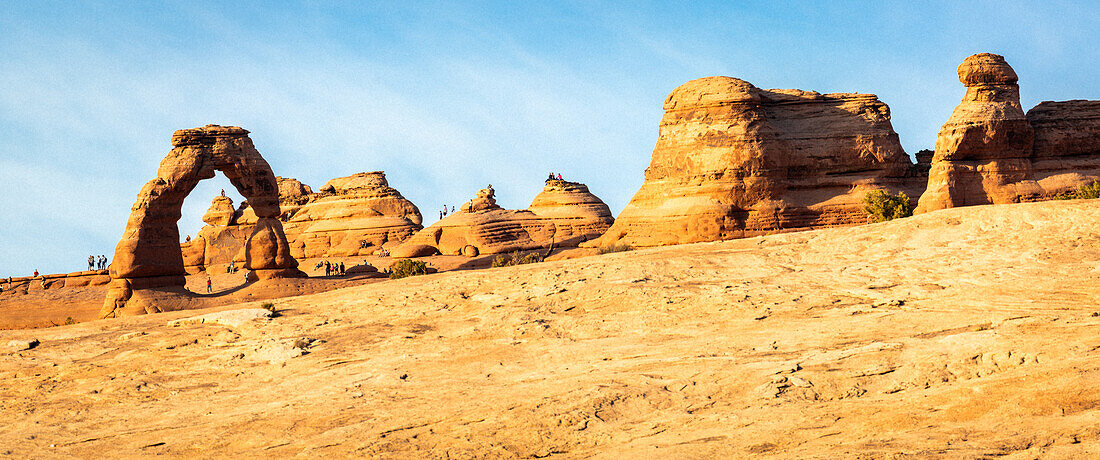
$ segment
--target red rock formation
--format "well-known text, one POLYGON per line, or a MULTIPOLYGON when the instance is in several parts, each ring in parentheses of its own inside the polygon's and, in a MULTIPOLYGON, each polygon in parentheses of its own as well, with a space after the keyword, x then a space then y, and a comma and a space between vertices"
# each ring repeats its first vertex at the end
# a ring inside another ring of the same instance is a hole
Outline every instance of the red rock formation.
POLYGON ((688 82, 673 91, 665 101, 659 136, 643 185, 604 236, 588 246, 621 243, 637 246, 650 246, 730 239, 781 231, 866 223, 860 200, 870 190, 906 191, 912 196, 919 195, 910 162, 891 127, 889 108, 871 94, 822 94, 797 90, 762 90, 745 81, 728 77, 709 77, 688 82))
POLYGON ((187 308, 195 303, 184 288, 185 268, 177 224, 184 200, 200 180, 214 177, 216 171, 222 171, 239 192, 247 198, 258 217, 257 230, 246 244, 247 259, 245 268, 253 269, 260 278, 301 276, 296 260, 290 256, 281 224, 276 218, 279 214, 278 190, 275 177, 268 164, 255 149, 247 131, 241 128, 210 125, 200 128, 181 130, 174 133, 172 141, 174 147, 160 165, 157 176, 143 187, 134 205, 123 236, 117 246, 110 273, 112 279, 102 315, 106 317, 187 308))
POLYGON ((1058 102, 1045 101, 1028 111, 1026 116, 1034 131, 1034 146, 1031 158, 1033 177, 1039 185, 1044 199, 1065 194, 1083 185, 1100 179, 1100 101, 1080 100, 1058 102))
POLYGON ((330 191, 310 195, 301 207, 286 207, 284 213, 286 217, 286 231, 294 257, 338 257, 370 254, 387 244, 400 242, 422 228, 422 216, 418 208, 388 184, 384 172, 376 171, 329 180, 321 189, 330 191))
POLYGON ((583 241, 597 237, 610 226, 614 220, 607 205, 590 193, 584 184, 555 180, 548 181, 542 192, 536 196, 528 210, 506 210, 496 204, 494 191, 490 188, 480 190, 474 199, 462 205, 457 212, 420 231, 390 252, 393 257, 416 257, 437 254, 473 256, 545 248, 552 243, 558 246, 574 246, 583 241))
MULTIPOLYGON (((372 254, 384 245, 393 246, 421 229, 422 217, 417 207, 389 185, 383 171, 375 171, 329 180, 319 193, 313 193, 310 187, 294 179, 279 178, 280 200, 280 215, 291 256, 299 258, 341 257, 372 254)), ((246 260, 244 249, 246 238, 253 233, 257 219, 250 207, 241 207, 227 224, 220 225, 220 220, 202 228, 198 237, 205 241, 205 257, 202 266, 218 269, 234 260, 238 265, 246 260)), ((224 209, 226 205, 220 203, 216 197, 208 214, 214 213, 214 208, 224 209)))
POLYGON ((1080 185, 1100 177, 1100 101, 1043 102, 1024 115, 1019 98, 1018 77, 1002 56, 983 53, 970 56, 958 67, 959 80, 967 87, 965 95, 939 133, 929 175, 927 189, 920 199, 916 213, 961 206, 1043 200, 1072 191, 1080 185))
POLYGON ((527 209, 540 218, 552 222, 555 227, 555 243, 559 246, 575 246, 582 242, 599 237, 613 224, 614 218, 608 206, 601 200, 590 192, 584 184, 559 180, 549 180, 543 189, 533 200, 527 209))

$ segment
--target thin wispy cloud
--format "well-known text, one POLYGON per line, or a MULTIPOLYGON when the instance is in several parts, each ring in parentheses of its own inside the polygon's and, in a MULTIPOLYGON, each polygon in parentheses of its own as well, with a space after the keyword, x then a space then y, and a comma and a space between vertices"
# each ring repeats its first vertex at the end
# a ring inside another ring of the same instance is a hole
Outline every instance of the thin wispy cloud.
MULTIPOLYGON (((505 207, 527 207, 549 170, 585 182, 618 213, 638 188, 655 141, 663 97, 684 81, 711 75, 742 77, 759 86, 876 93, 892 107, 895 128, 908 152, 928 147, 962 93, 953 69, 970 52, 1001 51, 1021 76, 1025 106, 1045 99, 1100 98, 1095 78, 1096 38, 1097 6, 1063 4, 1074 16, 1066 19, 1026 3, 1003 6, 985 22, 968 21, 983 5, 888 3, 874 7, 837 3, 822 7, 758 4, 699 3, 686 6, 643 2, 628 10, 587 2, 541 5, 490 2, 474 6, 373 4, 264 6, 213 4, 32 3, 9 5, 0 26, 0 215, 9 216, 0 227, 0 274, 78 270, 89 252, 111 254, 138 189, 154 176, 174 130, 212 123, 242 125, 278 175, 296 177, 317 188, 330 178, 371 170, 385 170, 392 184, 421 208, 430 222, 441 204, 458 205, 491 182, 505 207), (864 30, 841 27, 838 17, 856 24, 882 25, 864 30)), ((229 184, 222 179, 202 183, 185 204, 181 232, 194 234, 213 194, 229 184)))

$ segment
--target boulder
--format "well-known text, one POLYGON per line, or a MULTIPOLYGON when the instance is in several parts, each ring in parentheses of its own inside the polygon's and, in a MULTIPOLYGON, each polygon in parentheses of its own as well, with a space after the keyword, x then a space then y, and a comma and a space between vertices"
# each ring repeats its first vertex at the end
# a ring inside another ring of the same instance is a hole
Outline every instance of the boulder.
POLYGON ((214 198, 210 207, 202 217, 203 222, 212 226, 225 226, 230 225, 234 218, 235 210, 233 206, 232 198, 227 197, 223 194, 214 198))
POLYGON ((650 246, 720 240, 778 232, 867 223, 861 200, 869 190, 903 191, 916 198, 923 186, 892 128, 889 108, 874 95, 850 93, 824 94, 802 90, 760 89, 746 81, 729 77, 709 77, 688 82, 675 89, 665 100, 659 136, 642 186, 603 237, 584 246, 619 244, 650 246))
POLYGON ((1025 115, 1020 104, 1018 77, 1002 56, 982 52, 966 58, 958 68, 958 77, 967 89, 964 97, 938 135, 925 193, 920 198, 916 213, 961 206, 1010 203, 1048 199, 1071 192, 1079 186, 1100 178, 1100 101, 1042 102, 1025 115))

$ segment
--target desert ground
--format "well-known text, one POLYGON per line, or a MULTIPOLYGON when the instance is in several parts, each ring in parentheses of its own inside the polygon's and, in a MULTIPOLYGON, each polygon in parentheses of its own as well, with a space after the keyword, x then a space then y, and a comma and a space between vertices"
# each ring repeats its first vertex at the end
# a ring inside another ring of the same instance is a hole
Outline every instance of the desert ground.
POLYGON ((38 329, 0 331, 0 418, 0 455, 17 457, 276 456, 415 458, 837 458, 1082 458, 1100 456, 1100 203, 1096 199, 948 209, 879 224, 648 249, 503 268, 451 271, 274 300, 275 318, 255 302, 38 329))

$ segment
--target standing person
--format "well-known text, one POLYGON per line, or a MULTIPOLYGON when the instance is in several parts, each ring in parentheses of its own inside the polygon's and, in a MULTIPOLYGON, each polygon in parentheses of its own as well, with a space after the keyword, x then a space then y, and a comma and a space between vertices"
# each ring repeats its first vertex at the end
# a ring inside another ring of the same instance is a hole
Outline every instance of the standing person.
POLYGON ((330 276, 331 274, 331 264, 330 262, 326 260, 325 263, 326 276, 330 276))
POLYGON ((341 276, 345 275, 345 266, 343 262, 341 261, 339 265, 340 274, 341 276))
POLYGON ((443 216, 446 217, 448 213, 447 208, 448 210, 447 205, 444 205, 442 211, 443 216))
POLYGON ((453 214, 455 211, 455 209, 453 205, 451 207, 451 213, 453 214))
POLYGON ((440 211, 439 215, 439 219, 442 220, 443 216, 442 211, 440 211))
POLYGON ((212 281, 209 275, 207 275, 206 284, 206 292, 208 293, 212 293, 212 281))
POLYGON ((90 255, 88 259, 88 270, 93 270, 95 261, 96 260, 94 256, 90 255))
POLYGON ((247 269, 244 276, 244 282, 247 283, 249 282, 249 276, 251 275, 252 271, 251 269, 247 269))
POLYGON ((553 172, 550 172, 547 181, 550 181, 555 180, 555 177, 553 172))
POLYGON ((33 277, 38 277, 39 275, 39 273, 37 269, 35 269, 33 273, 33 277))

